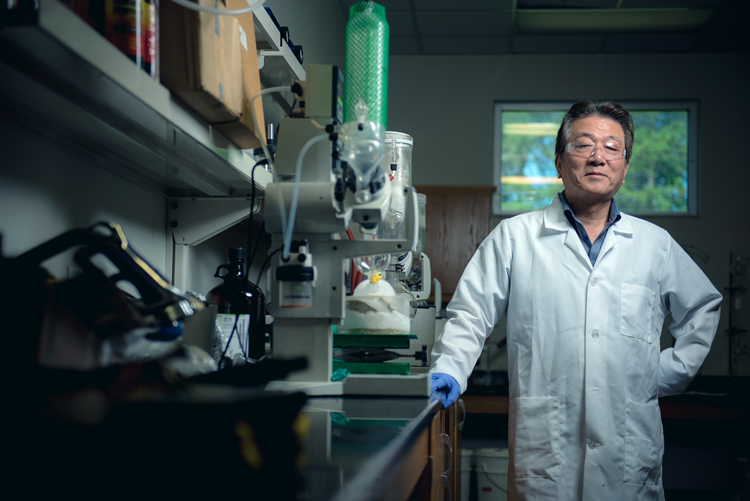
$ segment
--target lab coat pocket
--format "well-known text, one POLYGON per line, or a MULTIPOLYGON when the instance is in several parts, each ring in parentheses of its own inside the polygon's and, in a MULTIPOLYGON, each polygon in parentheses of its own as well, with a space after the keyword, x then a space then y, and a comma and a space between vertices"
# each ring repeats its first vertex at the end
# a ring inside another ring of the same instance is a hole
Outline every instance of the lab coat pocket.
POLYGON ((651 325, 653 304, 656 293, 643 286, 621 283, 621 335, 636 338, 652 344, 652 332, 651 325))
POLYGON ((623 481, 642 484, 659 484, 661 475, 662 444, 661 439, 661 425, 659 407, 655 404, 645 404, 634 402, 628 402, 626 408, 624 460, 624 474, 623 481))
POLYGON ((509 429, 509 439, 510 455, 514 462, 515 474, 516 478, 535 477, 556 477, 561 475, 560 452, 560 420, 559 403, 557 397, 533 397, 514 399, 510 401, 509 429))

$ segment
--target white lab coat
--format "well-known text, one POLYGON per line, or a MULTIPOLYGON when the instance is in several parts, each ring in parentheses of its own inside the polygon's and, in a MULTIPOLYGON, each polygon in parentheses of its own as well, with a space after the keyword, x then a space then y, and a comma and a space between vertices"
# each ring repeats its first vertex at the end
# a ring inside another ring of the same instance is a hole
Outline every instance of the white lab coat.
POLYGON ((483 242, 467 266, 447 310, 449 318, 432 354, 435 361, 431 371, 451 374, 461 385, 462 393, 485 340, 503 314, 507 314, 507 343, 510 390, 509 441, 511 460, 508 485, 510 500, 664 500, 661 473, 664 445, 658 397, 681 393, 698 371, 709 350, 717 327, 722 297, 698 267, 664 229, 625 214, 609 230, 593 267, 575 230, 566 219, 557 195, 550 207, 502 221, 483 242), (660 333, 666 313, 672 312, 671 330, 676 344, 660 353, 660 333))

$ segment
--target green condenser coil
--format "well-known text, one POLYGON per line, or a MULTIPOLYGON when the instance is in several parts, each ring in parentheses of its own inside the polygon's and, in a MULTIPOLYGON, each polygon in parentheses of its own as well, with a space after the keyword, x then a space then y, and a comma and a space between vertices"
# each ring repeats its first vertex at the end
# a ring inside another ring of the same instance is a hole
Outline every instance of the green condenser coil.
POLYGON ((387 127, 389 28, 383 6, 371 1, 355 3, 350 9, 350 16, 346 30, 346 60, 345 83, 344 116, 345 122, 356 120, 355 105, 363 98, 369 109, 369 119, 382 125, 385 131, 387 127))

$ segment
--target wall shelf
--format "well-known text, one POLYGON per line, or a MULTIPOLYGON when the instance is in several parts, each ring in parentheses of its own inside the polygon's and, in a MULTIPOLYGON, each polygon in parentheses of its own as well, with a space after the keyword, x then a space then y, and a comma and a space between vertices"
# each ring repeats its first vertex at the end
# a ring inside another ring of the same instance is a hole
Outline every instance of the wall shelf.
MULTIPOLYGON (((95 30, 56 0, 39 0, 36 23, 3 27, 0 36, 0 118, 65 147, 96 164, 151 189, 167 195, 191 194, 223 197, 243 195, 251 189, 251 171, 256 159, 235 146, 196 115, 98 34, 95 30)), ((271 180, 271 175, 260 167, 255 174, 256 187, 263 190, 271 180)))
MULTIPOLYGON (((280 86, 292 86, 296 80, 305 80, 306 76, 304 68, 294 56, 286 42, 282 40, 280 32, 271 18, 263 8, 254 10, 254 17, 255 33, 261 84, 265 88, 280 86)), ((290 103, 294 97, 292 93, 277 94, 268 95, 264 102, 264 112, 271 123, 278 123, 280 118, 290 113, 291 109, 290 103)))
POLYGON ((305 80, 305 70, 293 54, 286 42, 282 38, 279 30, 265 9, 259 8, 254 11, 254 18, 256 45, 259 52, 259 63, 261 79, 265 86, 290 86, 297 80, 305 80))

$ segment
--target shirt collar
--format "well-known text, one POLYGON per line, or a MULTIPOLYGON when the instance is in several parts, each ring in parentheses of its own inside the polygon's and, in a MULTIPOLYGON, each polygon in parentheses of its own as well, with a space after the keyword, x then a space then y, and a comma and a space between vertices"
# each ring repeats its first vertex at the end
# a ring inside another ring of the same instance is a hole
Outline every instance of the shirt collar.
MULTIPOLYGON (((613 197, 611 203, 609 215, 607 226, 611 225, 620 220, 621 218, 621 214, 618 207, 616 202, 613 197)), ((579 221, 578 220, 568 202, 564 191, 558 194, 563 208, 563 212, 569 220, 571 216, 575 221, 579 221)))

